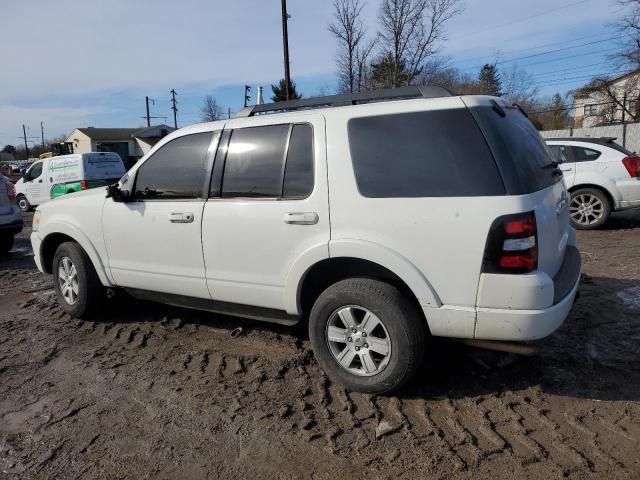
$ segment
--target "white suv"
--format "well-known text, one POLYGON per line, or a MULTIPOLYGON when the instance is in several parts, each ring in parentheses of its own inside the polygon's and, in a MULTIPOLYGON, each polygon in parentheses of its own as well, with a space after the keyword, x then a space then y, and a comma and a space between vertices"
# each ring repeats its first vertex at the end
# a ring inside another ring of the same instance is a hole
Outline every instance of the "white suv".
POLYGON ((640 207, 640 158, 615 142, 615 138, 608 137, 598 138, 584 138, 569 137, 548 139, 547 143, 564 175, 564 180, 571 197, 570 204, 570 218, 574 227, 580 229, 595 229, 604 224, 612 212, 629 208, 640 207))
POLYGON ((38 268, 53 275, 60 304, 71 316, 83 316, 100 304, 106 287, 120 287, 137 297, 165 303, 289 324, 308 318, 310 338, 317 360, 331 378, 357 391, 384 392, 397 388, 411 377, 422 361, 428 335, 500 341, 534 340, 550 334, 567 318, 579 285, 580 257, 568 216, 567 196, 561 175, 540 136, 519 108, 494 97, 454 96, 442 88, 408 87, 387 91, 295 101, 247 108, 234 119, 185 127, 162 140, 114 186, 67 195, 37 208, 32 243, 38 268))

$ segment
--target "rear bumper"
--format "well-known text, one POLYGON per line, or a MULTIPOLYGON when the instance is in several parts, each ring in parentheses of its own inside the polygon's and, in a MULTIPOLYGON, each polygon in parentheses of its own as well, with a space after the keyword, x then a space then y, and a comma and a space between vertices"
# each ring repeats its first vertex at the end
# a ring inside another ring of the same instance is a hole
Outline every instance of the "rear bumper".
POLYGON ((12 219, 4 223, 0 223, 0 233, 5 233, 16 234, 21 232, 23 228, 23 221, 21 216, 17 219, 12 219))
POLYGON ((578 290, 581 270, 581 259, 579 251, 573 246, 567 246, 565 259, 559 271, 553 279, 553 304, 547 308, 539 309, 514 309, 478 307, 477 312, 475 334, 475 339, 523 341, 540 339, 552 333, 564 322, 570 311, 578 290))
POLYGON ((616 181, 616 186, 620 194, 620 200, 616 202, 615 209, 619 210, 631 208, 640 207, 640 179, 636 178, 616 181))

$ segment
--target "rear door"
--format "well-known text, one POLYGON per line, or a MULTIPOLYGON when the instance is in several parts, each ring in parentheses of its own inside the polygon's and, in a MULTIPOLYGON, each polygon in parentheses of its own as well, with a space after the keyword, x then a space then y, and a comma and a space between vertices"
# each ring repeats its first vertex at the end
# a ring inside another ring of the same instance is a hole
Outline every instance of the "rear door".
POLYGON ((329 222, 324 119, 320 114, 301 113, 286 116, 282 123, 274 125, 271 117, 232 120, 226 124, 214 162, 211 192, 203 213, 202 240, 208 286, 213 299, 223 301, 284 310, 284 289, 287 276, 295 262, 309 252, 317 251, 324 258, 328 257, 329 222))

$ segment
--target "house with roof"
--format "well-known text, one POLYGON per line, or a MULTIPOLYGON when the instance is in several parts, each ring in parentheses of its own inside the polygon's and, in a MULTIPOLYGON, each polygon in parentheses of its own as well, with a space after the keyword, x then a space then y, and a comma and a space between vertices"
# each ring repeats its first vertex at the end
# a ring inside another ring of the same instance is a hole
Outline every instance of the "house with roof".
POLYGON ((98 151, 119 153, 126 166, 131 166, 146 153, 162 138, 176 129, 163 124, 142 128, 97 128, 91 127, 77 128, 70 134, 65 143, 73 153, 85 153, 98 151))
POLYGON ((638 107, 640 96, 640 68, 622 75, 608 79, 594 79, 587 85, 577 90, 574 94, 575 109, 574 114, 574 128, 584 128, 640 121, 640 111, 638 107))

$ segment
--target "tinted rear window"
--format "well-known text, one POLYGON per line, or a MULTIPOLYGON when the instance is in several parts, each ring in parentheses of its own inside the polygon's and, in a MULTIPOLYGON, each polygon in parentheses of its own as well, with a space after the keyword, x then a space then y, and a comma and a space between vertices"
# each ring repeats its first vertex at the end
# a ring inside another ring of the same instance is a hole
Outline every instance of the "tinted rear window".
POLYGON ((498 112, 491 107, 474 107, 470 109, 485 136, 502 174, 509 193, 518 195, 538 191, 560 181, 562 177, 556 174, 551 153, 536 129, 524 114, 514 107, 503 107, 505 116, 501 116, 498 112))
POLYGON ((348 127, 351 155, 358 188, 361 194, 367 197, 431 197, 454 196, 489 196, 505 194, 505 189, 495 162, 481 132, 467 109, 453 109, 437 111, 415 112, 380 116, 356 118, 349 121, 348 127))

